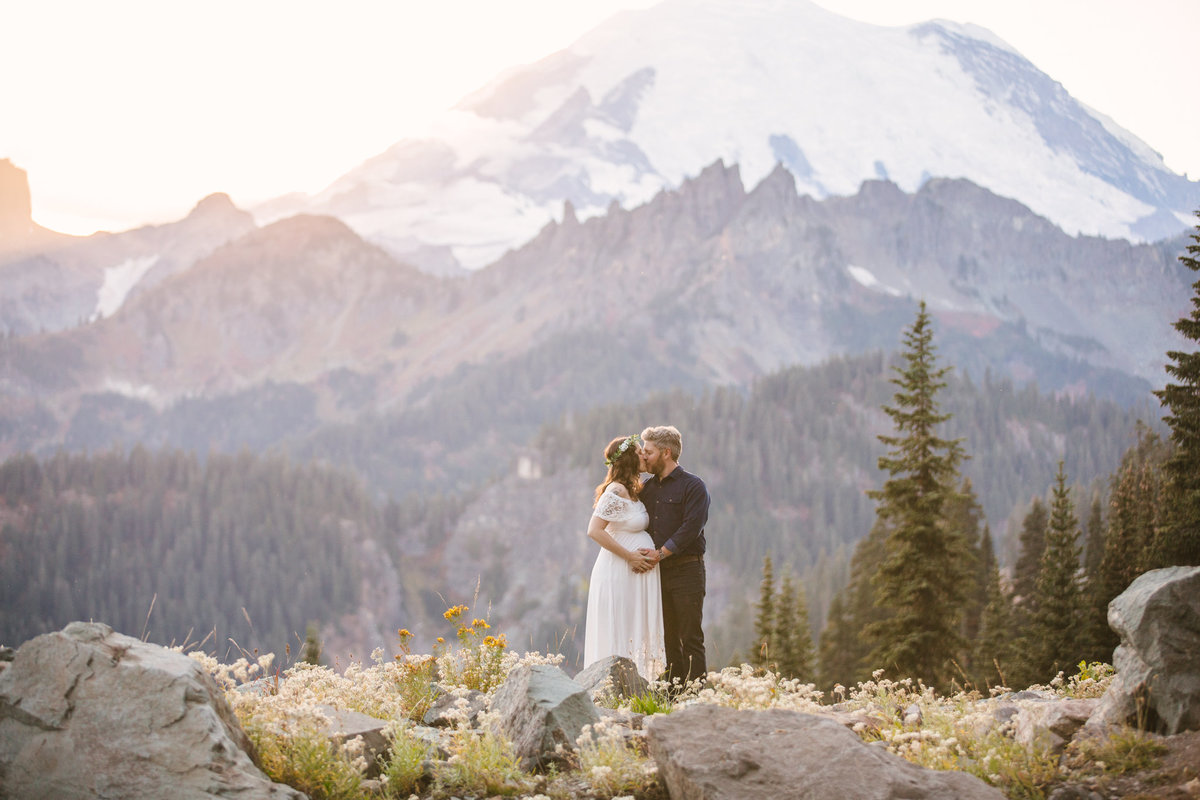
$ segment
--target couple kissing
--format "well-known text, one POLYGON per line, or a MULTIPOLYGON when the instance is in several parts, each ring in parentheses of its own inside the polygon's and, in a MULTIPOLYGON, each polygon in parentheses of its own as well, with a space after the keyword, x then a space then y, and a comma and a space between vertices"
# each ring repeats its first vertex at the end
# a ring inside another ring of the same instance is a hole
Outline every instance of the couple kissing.
POLYGON ((612 440, 603 451, 608 472, 596 489, 594 507, 586 534, 601 546, 591 574, 585 628, 584 667, 613 654, 631 659, 642 676, 650 680, 661 678, 678 686, 707 676, 702 619, 705 590, 705 532, 710 502, 705 482, 679 465, 683 438, 674 426, 658 426, 612 440))

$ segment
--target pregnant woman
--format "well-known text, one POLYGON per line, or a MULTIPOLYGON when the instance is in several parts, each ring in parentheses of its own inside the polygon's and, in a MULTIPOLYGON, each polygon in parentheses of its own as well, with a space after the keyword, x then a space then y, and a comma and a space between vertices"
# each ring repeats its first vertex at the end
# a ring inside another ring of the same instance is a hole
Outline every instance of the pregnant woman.
POLYGON ((642 488, 640 437, 635 435, 614 438, 604 450, 607 477, 597 488, 593 513, 586 534, 602 547, 591 573, 585 629, 584 667, 614 654, 631 659, 641 675, 649 680, 655 680, 665 667, 662 603, 659 570, 651 568, 656 562, 653 556, 639 552, 639 548, 653 549, 654 545, 646 529, 649 519, 646 509, 639 497, 642 488))

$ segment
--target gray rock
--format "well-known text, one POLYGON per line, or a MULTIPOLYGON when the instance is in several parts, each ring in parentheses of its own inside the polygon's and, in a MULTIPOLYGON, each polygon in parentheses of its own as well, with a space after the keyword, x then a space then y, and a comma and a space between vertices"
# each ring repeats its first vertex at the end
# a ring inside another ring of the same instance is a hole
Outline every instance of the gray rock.
POLYGON ((1120 595, 1109 603, 1108 624, 1122 638, 1112 660, 1118 673, 1087 724, 1098 727, 1135 724, 1166 735, 1200 729, 1200 566, 1157 569, 1142 574, 1120 595))
POLYGON ((384 731, 388 723, 383 720, 355 711, 337 708, 327 705, 316 706, 329 719, 322 733, 337 746, 358 738, 362 740, 364 749, 363 754, 367 762, 367 776, 372 778, 378 776, 380 772, 379 758, 387 754, 390 746, 384 731))
POLYGON ((575 676, 574 680, 587 691, 589 697, 596 699, 599 692, 609 689, 612 697, 617 699, 635 697, 646 693, 649 689, 649 682, 639 674, 633 661, 627 658, 618 656, 609 656, 590 665, 575 676))
POLYGON ((655 715, 646 721, 649 749, 658 766, 658 773, 671 797, 706 800, 854 798, 858 800, 889 800, 893 798, 924 798, 928 800, 1002 800, 1004 794, 967 773, 926 770, 877 747, 866 746, 857 736, 838 723, 819 716, 781 709, 750 711, 696 704, 667 715, 655 715))
POLYGON ((251 746, 215 681, 190 657, 116 633, 104 624, 75 622, 58 632, 36 637, 20 647, 11 666, 0 674, 0 779, 5 797, 54 799, 119 797, 125 800, 227 796, 242 798, 301 799, 303 794, 267 778, 250 759, 251 746))
POLYGON ((633 731, 641 731, 645 715, 624 709, 612 709, 597 705, 596 709, 603 720, 633 731))
POLYGON ((832 711, 823 711, 821 715, 853 731, 868 729, 874 731, 880 731, 886 723, 880 717, 871 715, 861 710, 850 710, 840 709, 832 711))
POLYGON ((433 758, 444 761, 450 758, 452 754, 452 747, 454 743, 454 734, 443 729, 420 725, 408 726, 405 731, 408 735, 421 740, 429 746, 433 758))
POLYGON ((514 669, 493 696, 492 710, 499 715, 501 730, 514 745, 523 769, 527 770, 564 760, 557 751, 560 746, 567 752, 575 750, 575 743, 585 725, 595 724, 601 718, 586 691, 557 667, 549 665, 524 665, 514 669))
MULTIPOLYGON (((451 693, 442 693, 422 718, 423 724, 433 727, 453 727, 457 724, 459 697, 451 693)), ((465 698, 466 702, 465 708, 468 726, 474 726, 480 712, 487 708, 488 700, 487 695, 479 691, 471 690, 465 698)))
POLYGON ((1085 698, 1032 704, 1020 709, 1015 716, 1014 737, 1019 743, 1028 746, 1039 744, 1054 753, 1061 753, 1077 732, 1087 722, 1099 703, 1097 698, 1085 698))

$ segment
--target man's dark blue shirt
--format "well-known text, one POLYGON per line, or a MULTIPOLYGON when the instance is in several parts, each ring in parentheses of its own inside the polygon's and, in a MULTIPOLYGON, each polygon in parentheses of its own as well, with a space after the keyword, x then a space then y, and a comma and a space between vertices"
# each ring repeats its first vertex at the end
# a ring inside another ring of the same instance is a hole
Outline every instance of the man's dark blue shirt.
POLYGON ((688 554, 703 555, 706 549, 704 530, 708 517, 710 500, 704 482, 698 477, 677 466, 664 478, 652 477, 645 482, 640 498, 646 507, 650 520, 648 530, 657 549, 666 546, 674 555, 688 554))

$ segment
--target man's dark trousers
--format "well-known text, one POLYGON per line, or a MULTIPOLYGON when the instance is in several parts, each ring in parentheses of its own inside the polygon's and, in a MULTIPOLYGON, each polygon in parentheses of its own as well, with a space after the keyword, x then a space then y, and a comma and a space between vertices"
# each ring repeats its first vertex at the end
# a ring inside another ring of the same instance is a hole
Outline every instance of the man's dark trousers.
POLYGON ((678 678, 681 684, 707 675, 704 638, 702 628, 703 605, 705 594, 705 567, 702 556, 672 556, 664 560, 660 566, 667 673, 667 679, 671 681, 678 678))

